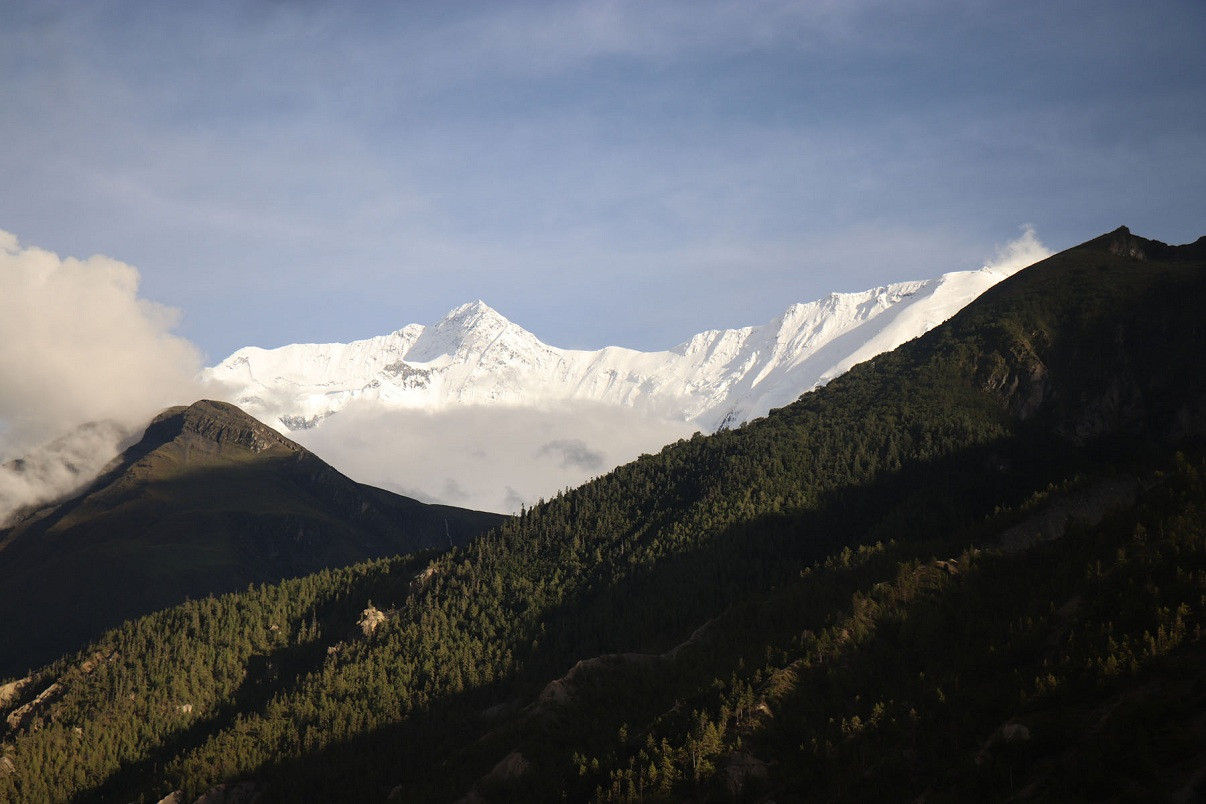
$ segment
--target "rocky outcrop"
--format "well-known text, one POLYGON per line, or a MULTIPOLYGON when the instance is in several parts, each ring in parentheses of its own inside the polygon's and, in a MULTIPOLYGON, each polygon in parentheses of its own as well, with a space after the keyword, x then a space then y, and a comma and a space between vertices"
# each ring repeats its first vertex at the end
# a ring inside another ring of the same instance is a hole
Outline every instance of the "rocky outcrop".
POLYGON ((981 370, 981 386, 999 400, 1010 413, 1024 421, 1035 416, 1051 392, 1048 368, 1029 346, 1008 361, 997 358, 981 370))
POLYGON ((10 704, 18 700, 23 690, 30 683, 31 677, 26 677, 0 686, 0 710, 7 708, 10 704))
POLYGON ((6 724, 11 731, 16 731, 28 727, 42 708, 60 697, 64 690, 61 684, 54 682, 47 687, 31 701, 12 711, 6 718, 6 724))
MULTIPOLYGON (((36 725, 35 721, 48 706, 63 695, 72 682, 92 673, 99 665, 112 659, 119 655, 116 651, 106 654, 98 651, 75 667, 70 669, 59 678, 51 682, 31 700, 9 712, 5 719, 8 729, 13 732, 36 725)), ((9 703, 16 701, 31 682, 30 677, 7 685, 0 690, 9 690, 9 703)))
POLYGON ((1100 236, 1078 247, 1079 249, 1105 251, 1115 256, 1133 259, 1142 262, 1151 260, 1172 261, 1206 260, 1206 236, 1200 237, 1196 242, 1180 245, 1169 245, 1159 241, 1148 239, 1132 234, 1128 227, 1122 226, 1115 230, 1100 236))
POLYGON ((361 636, 366 639, 372 636, 380 625, 386 622, 388 618, 385 613, 377 609, 370 603, 367 608, 363 610, 360 618, 357 622, 357 627, 361 636))

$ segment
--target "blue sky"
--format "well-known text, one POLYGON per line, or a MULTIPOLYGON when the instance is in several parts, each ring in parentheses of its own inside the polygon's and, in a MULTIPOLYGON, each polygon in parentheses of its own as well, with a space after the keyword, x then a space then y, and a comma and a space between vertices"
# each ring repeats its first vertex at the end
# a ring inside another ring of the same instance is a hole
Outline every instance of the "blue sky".
POLYGON ((1206 4, 1199 2, 708 2, 462 2, 10 3, 0 10, 0 229, 63 256, 107 255, 139 269, 142 296, 183 311, 177 330, 214 362, 240 346, 356 339, 435 319, 456 305, 479 297, 553 346, 667 348, 700 330, 766 322, 793 301, 979 266, 1029 223, 1052 249, 1065 248, 1123 224, 1148 237, 1180 244, 1206 233, 1206 4))

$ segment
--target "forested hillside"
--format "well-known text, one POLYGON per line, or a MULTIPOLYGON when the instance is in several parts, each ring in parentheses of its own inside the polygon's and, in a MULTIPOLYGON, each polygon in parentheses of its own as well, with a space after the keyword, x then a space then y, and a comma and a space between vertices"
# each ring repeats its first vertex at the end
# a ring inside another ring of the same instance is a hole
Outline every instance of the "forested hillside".
POLYGON ((1174 249, 1121 230, 1039 263, 998 285, 942 327, 739 429, 681 442, 531 509, 466 546, 435 557, 400 557, 189 603, 122 626, 4 691, 7 726, 0 761, 0 798, 19 800, 191 800, 220 784, 242 784, 269 800, 798 800, 1194 798, 1206 777, 1202 624, 1206 585, 1205 376, 1206 240, 1174 249))

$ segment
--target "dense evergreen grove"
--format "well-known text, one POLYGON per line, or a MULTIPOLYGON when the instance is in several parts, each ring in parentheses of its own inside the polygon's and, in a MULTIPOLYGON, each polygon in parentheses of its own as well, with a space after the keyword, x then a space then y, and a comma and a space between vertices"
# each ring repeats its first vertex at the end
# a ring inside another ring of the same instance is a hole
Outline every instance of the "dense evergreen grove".
POLYGON ((5 710, 11 721, 0 752, 0 800, 156 800, 177 789, 189 800, 222 782, 252 781, 269 800, 453 800, 472 791, 486 800, 870 799, 1147 798, 1191 793, 1205 743, 1202 626, 1206 595, 1206 463, 1183 413, 1206 400, 1199 371, 1206 345, 1197 316, 1206 295, 1202 261, 1161 253, 1144 262, 1114 248, 1117 233, 1022 272, 934 332, 741 429, 683 441, 533 508, 459 550, 373 562, 179 606, 114 629, 84 651, 36 672, 5 710), (1144 313, 1154 298, 1165 299, 1158 319, 1144 313))

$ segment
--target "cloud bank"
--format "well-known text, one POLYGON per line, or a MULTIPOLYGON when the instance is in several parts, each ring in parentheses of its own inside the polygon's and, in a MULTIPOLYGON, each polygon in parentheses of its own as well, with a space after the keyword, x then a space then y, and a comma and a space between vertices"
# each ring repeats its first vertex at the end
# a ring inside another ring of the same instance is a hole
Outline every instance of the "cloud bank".
POLYGON ((511 513, 583 483, 645 453, 659 451, 664 445, 692 435, 697 428, 687 423, 651 417, 631 410, 594 403, 569 402, 536 409, 501 406, 476 406, 432 413, 412 410, 376 410, 350 405, 315 429, 290 433, 291 437, 357 481, 379 486, 414 498, 483 510, 511 513))
POLYGON ((0 469, 0 524, 17 507, 64 493, 99 470, 116 452, 124 435, 166 406, 194 401, 200 392, 195 379, 202 362, 194 345, 170 332, 178 317, 175 311, 139 297, 139 272, 131 266, 108 257, 64 258, 40 248, 22 246, 14 234, 0 233, 0 463, 30 455, 30 461, 0 469), (106 424, 77 431, 64 439, 65 434, 89 422, 106 424))

